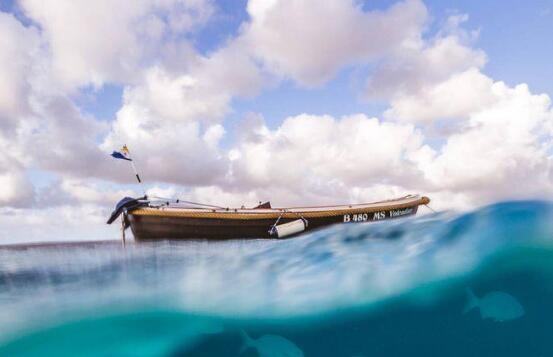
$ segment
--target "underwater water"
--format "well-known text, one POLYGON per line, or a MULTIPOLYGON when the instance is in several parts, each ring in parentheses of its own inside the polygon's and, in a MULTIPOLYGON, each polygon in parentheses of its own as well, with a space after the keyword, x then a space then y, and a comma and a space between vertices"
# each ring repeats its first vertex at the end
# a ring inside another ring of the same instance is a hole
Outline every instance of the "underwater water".
POLYGON ((339 225, 287 240, 161 242, 121 246, 119 242, 73 243, 0 247, 0 356, 376 356, 553 356, 553 203, 532 201, 501 203, 463 214, 441 214, 378 223, 339 225))

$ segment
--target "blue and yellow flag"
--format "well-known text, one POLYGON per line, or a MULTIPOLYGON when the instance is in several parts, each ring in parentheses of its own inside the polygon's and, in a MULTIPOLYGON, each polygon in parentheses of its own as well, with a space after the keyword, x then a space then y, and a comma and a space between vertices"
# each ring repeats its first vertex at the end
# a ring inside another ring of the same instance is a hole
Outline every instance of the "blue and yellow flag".
POLYGON ((112 157, 125 160, 132 161, 132 160, 130 157, 130 153, 126 145, 125 145, 119 150, 121 151, 113 151, 113 153, 111 155, 112 157))

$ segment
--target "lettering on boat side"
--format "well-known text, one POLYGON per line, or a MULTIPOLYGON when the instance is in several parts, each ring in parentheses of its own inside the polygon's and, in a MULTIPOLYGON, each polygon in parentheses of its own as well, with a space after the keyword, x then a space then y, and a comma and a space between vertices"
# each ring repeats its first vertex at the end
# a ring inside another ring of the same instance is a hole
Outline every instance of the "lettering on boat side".
POLYGON ((390 211, 390 217, 396 217, 410 214, 413 212, 413 208, 404 208, 406 209, 394 210, 390 211))
POLYGON ((375 212, 373 218, 373 220, 378 220, 385 219, 386 215, 386 212, 382 211, 378 212, 375 212))
MULTIPOLYGON (((386 218, 386 211, 380 211, 369 214, 370 213, 348 214, 343 215, 343 223, 354 222, 358 222, 373 221, 382 220, 386 218)), ((389 218, 397 217, 405 215, 413 214, 413 208, 406 208, 404 209, 393 210, 389 211, 389 218)))
POLYGON ((366 213, 352 214, 345 214, 343 217, 343 221, 344 223, 351 222, 363 222, 373 220, 378 220, 385 219, 386 217, 386 212, 384 211, 379 211, 381 212, 376 212, 373 214, 366 213))

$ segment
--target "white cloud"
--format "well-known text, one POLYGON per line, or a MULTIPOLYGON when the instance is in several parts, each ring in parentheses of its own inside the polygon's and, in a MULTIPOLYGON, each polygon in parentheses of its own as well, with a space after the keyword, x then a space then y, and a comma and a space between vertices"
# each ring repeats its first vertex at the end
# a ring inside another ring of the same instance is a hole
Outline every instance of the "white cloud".
POLYGON ((26 15, 39 24, 50 46, 52 57, 52 71, 66 90, 89 84, 100 86, 107 82, 132 82, 143 65, 155 59, 165 37, 178 35, 192 30, 206 21, 213 12, 213 7, 209 1, 191 0, 138 0, 130 2, 123 0, 99 0, 95 1, 79 0, 55 0, 51 1, 35 0, 21 0, 21 5, 26 15))
POLYGON ((213 135, 221 127, 217 124, 204 130, 198 122, 157 123, 157 118, 148 117, 139 104, 127 103, 119 113, 113 131, 103 144, 104 148, 116 148, 125 143, 129 146, 144 179, 151 183, 156 181, 195 185, 203 183, 207 184, 218 181, 225 175, 225 165, 216 143, 221 136, 213 135))
POLYGON ((487 61, 486 54, 481 50, 470 47, 476 36, 468 33, 458 26, 469 18, 462 16, 451 16, 447 22, 445 27, 433 37, 427 40, 420 38, 414 41, 406 42, 381 63, 369 79, 367 87, 367 98, 372 99, 399 101, 411 95, 417 95, 421 92, 427 91, 435 85, 448 79, 453 75, 461 73, 473 68, 481 69, 487 61))
POLYGON ((188 75, 178 77, 170 76, 160 68, 156 67, 150 70, 144 83, 125 89, 124 103, 112 125, 112 130, 101 146, 107 151, 127 143, 137 159, 137 165, 144 170, 144 177, 151 182, 160 181, 187 184, 197 184, 214 182, 225 174, 223 158, 219 152, 218 143, 224 133, 224 129, 217 122, 222 119, 228 108, 229 97, 224 93, 212 92, 209 84, 188 75))
POLYGON ((198 65, 191 69, 201 81, 208 83, 214 91, 225 92, 228 96, 249 97, 256 95, 269 80, 249 54, 250 50, 243 38, 239 37, 228 42, 221 48, 208 56, 202 58, 198 65))
POLYGON ((24 209, 17 209, 0 207, 0 225, 3 229, 0 233, 0 244, 6 244, 48 241, 64 241, 97 240, 116 239, 120 238, 118 225, 105 225, 106 218, 111 211, 107 208, 90 205, 68 205, 66 206, 52 207, 38 210, 30 208, 24 209))
POLYGON ((196 60, 185 70, 176 73, 162 66, 155 66, 145 70, 144 80, 125 89, 123 106, 118 112, 110 133, 101 146, 106 150, 127 143, 136 154, 147 178, 151 181, 171 182, 179 184, 210 185, 224 180, 228 164, 226 156, 220 151, 219 144, 225 134, 225 130, 221 123, 230 110, 230 103, 233 97, 250 96, 259 91, 264 79, 260 71, 250 58, 242 53, 243 45, 238 41, 231 41, 223 48, 207 56, 197 56, 196 60))
POLYGON ((366 11, 355 1, 249 0, 247 10, 251 18, 240 26, 237 34, 206 55, 194 48, 193 33, 211 19, 215 9, 209 0, 60 1, 21 0, 22 9, 34 23, 25 26, 11 15, 0 13, 0 208, 0 223, 11 229, 26 227, 20 235, 44 239, 46 234, 77 233, 83 215, 88 215, 89 237, 102 238, 107 231, 103 224, 115 201, 123 196, 140 194, 136 185, 134 191, 122 189, 113 182, 131 182, 132 176, 127 162, 113 160, 107 155, 122 144, 128 144, 151 194, 182 197, 215 204, 252 206, 270 198, 275 205, 318 204, 369 201, 420 192, 433 196, 436 208, 469 207, 499 199, 537 197, 553 193, 553 117, 549 96, 533 94, 525 84, 510 87, 483 74, 486 54, 472 45, 478 36, 462 28, 466 15, 451 16, 436 33, 427 36, 428 14, 422 1, 406 0, 382 11, 366 11), (322 85, 346 66, 376 66, 367 83, 366 98, 390 104, 381 119, 350 113, 341 116, 298 114, 267 126, 261 114, 251 114, 235 127, 235 142, 226 141, 227 119, 235 98, 254 97, 263 89, 289 78, 304 86, 322 85), (114 82, 125 86, 122 106, 112 122, 101 122, 81 111, 72 96, 84 86, 99 86, 114 82), (34 188, 26 172, 39 168, 56 177, 50 185, 34 188), (55 216, 62 223, 42 232, 38 227, 47 226, 55 216), (436 143, 433 129, 448 124, 436 143))
POLYGON ((20 123, 18 135, 12 139, 12 143, 18 146, 22 154, 21 161, 38 168, 76 176, 86 177, 90 176, 97 177, 102 175, 103 161, 105 154, 97 148, 97 139, 108 130, 106 125, 82 114, 78 109, 69 99, 61 97, 54 97, 46 100, 36 106, 37 115, 20 123))
POLYGON ((299 199, 329 199, 335 201, 338 197, 337 193, 349 195, 350 188, 361 186, 368 187, 384 182, 392 185, 403 181, 416 179, 417 173, 406 154, 419 150, 422 144, 422 135, 410 125, 387 123, 359 114, 336 119, 330 116, 318 116, 303 114, 298 116, 287 118, 277 130, 271 131, 260 123, 250 129, 252 134, 243 134, 243 139, 233 151, 232 170, 235 185, 240 187, 274 189, 280 187, 289 191, 286 201, 297 201, 289 197, 294 195, 299 199))
POLYGON ((492 90, 493 80, 482 74, 477 68, 471 68, 466 71, 452 75, 444 81, 433 85, 426 85, 414 93, 397 95, 391 101, 391 106, 383 115, 387 118, 409 122, 432 122, 441 119, 466 119, 469 114, 493 103, 494 97, 492 90))
POLYGON ((136 197, 140 195, 138 192, 127 189, 116 189, 105 187, 106 184, 101 185, 91 180, 77 179, 64 179, 59 183, 60 189, 80 204, 87 204, 92 205, 105 206, 107 202, 114 203, 127 196, 136 197))
POLYGON ((388 113, 393 112, 395 118, 401 117, 398 113, 414 113, 404 120, 433 122, 445 118, 455 118, 462 124, 443 136, 443 144, 428 145, 430 130, 425 129, 417 130, 410 124, 384 121, 360 115, 345 117, 338 120, 329 116, 300 115, 286 119, 276 130, 269 130, 257 116, 248 119, 248 129, 241 133, 239 144, 229 152, 233 182, 228 191, 253 188, 255 194, 276 197, 288 203, 334 201, 348 197, 355 200, 376 199, 377 193, 394 196, 416 192, 429 193, 437 199, 437 207, 464 208, 504 199, 541 198, 553 195, 553 111, 549 96, 532 94, 525 83, 512 88, 502 82, 494 81, 475 68, 471 68, 463 72, 452 74, 442 82, 426 84, 424 90, 418 90, 402 101, 400 106, 394 100, 388 113))
POLYGON ((493 101, 475 110, 464 113, 468 116, 467 129, 449 136, 444 146, 436 152, 419 163, 431 184, 440 189, 457 190, 472 198, 472 202, 488 202, 499 199, 532 197, 536 198, 553 195, 553 164, 551 155, 553 111, 548 95, 533 95, 526 85, 522 84, 512 88, 501 82, 489 82, 489 87, 484 90, 493 94, 493 101))
POLYGON ((18 115, 28 113, 29 109, 28 94, 30 91, 30 84, 27 78, 28 74, 32 71, 33 62, 32 58, 40 48, 40 38, 38 32, 32 28, 25 28, 16 18, 11 15, 0 12, 0 123, 0 132, 13 129, 16 124, 16 119, 18 115))
POLYGON ((225 207, 240 207, 243 205, 246 207, 254 207, 261 201, 266 200, 271 197, 266 196, 266 193, 255 189, 249 190, 232 190, 224 189, 219 186, 206 186, 204 187, 197 187, 187 192, 189 199, 194 202, 198 202, 225 207))
POLYGON ((25 175, 23 171, 12 168, 9 168, 9 171, 4 171, 0 166, 0 207, 4 206, 19 207, 28 207, 32 205, 34 201, 34 189, 32 185, 25 175))
POLYGON ((66 205, 110 205, 118 199, 119 191, 109 194, 88 185, 82 179, 98 178, 126 182, 132 177, 126 163, 114 161, 107 154, 124 142, 128 143, 138 155, 138 164, 144 164, 142 173, 150 182, 163 181, 195 184, 212 182, 225 176, 225 165, 218 151, 218 144, 226 132, 220 122, 229 109, 229 102, 234 94, 252 95, 259 87, 260 78, 256 67, 235 41, 206 57, 198 55, 183 35, 194 31, 212 16, 214 8, 210 1, 198 0, 173 1, 169 0, 128 2, 39 2, 30 0, 20 2, 24 12, 36 23, 25 26, 10 14, 0 13, 0 93, 0 180, 3 185, 0 194, 0 206, 45 208, 66 205), (114 124, 100 122, 80 111, 70 96, 77 87, 91 84, 99 86, 107 82, 131 83, 125 90, 124 104, 114 124), (26 175, 26 168, 40 169, 64 177, 36 192, 26 175), (150 59, 158 64, 149 66, 150 59))
POLYGON ((426 184, 420 188, 443 198, 456 193, 456 202, 465 206, 488 203, 497 200, 512 198, 538 198, 553 194, 551 152, 553 116, 549 96, 532 94, 527 85, 522 84, 512 88, 483 74, 481 70, 487 59, 482 51, 471 48, 469 44, 475 36, 458 27, 467 20, 467 16, 454 16, 449 19, 445 27, 428 45, 423 42, 409 50, 400 52, 379 68, 369 82, 369 97, 377 97, 379 88, 384 98, 389 99, 390 107, 384 114, 385 118, 397 121, 428 124, 424 132, 426 136, 433 134, 436 126, 446 120, 453 120, 458 124, 440 133, 444 144, 433 148, 427 146, 412 157, 426 177, 426 184))
POLYGON ((211 83, 206 83, 200 78, 185 74, 181 75, 170 74, 160 67, 154 67, 146 71, 144 84, 126 88, 124 96, 124 103, 141 103, 144 110, 148 112, 157 121, 193 121, 197 120, 210 121, 219 121, 225 115, 228 110, 229 95, 225 92, 214 92, 210 87, 211 83))
POLYGON ((266 1, 262 0, 249 0, 247 9, 252 21, 244 28, 244 37, 249 43, 252 52, 258 57, 274 72, 283 76, 292 78, 302 84, 310 86, 319 85, 332 78, 343 66, 350 65, 377 59, 398 47, 404 42, 418 36, 427 17, 427 12, 423 3, 417 0, 407 0, 396 4, 385 11, 364 11, 359 4, 349 0, 266 1))

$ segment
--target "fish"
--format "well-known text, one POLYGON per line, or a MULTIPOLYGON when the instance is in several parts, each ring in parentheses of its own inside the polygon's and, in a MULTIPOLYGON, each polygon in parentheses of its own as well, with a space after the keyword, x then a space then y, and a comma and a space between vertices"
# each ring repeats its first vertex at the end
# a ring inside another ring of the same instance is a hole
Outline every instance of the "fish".
POLYGON ((303 351, 291 341, 281 336, 268 334, 262 336, 258 339, 251 338, 244 330, 240 330, 244 343, 240 353, 242 353, 249 348, 253 348, 256 349, 260 357, 303 357, 304 355, 303 351))
POLYGON ((470 288, 467 288, 468 301, 463 312, 463 313, 467 313, 473 309, 478 308, 482 319, 490 319, 497 322, 502 322, 517 319, 521 317, 526 313, 523 307, 517 299, 508 293, 497 291, 489 292, 479 299, 470 288))

